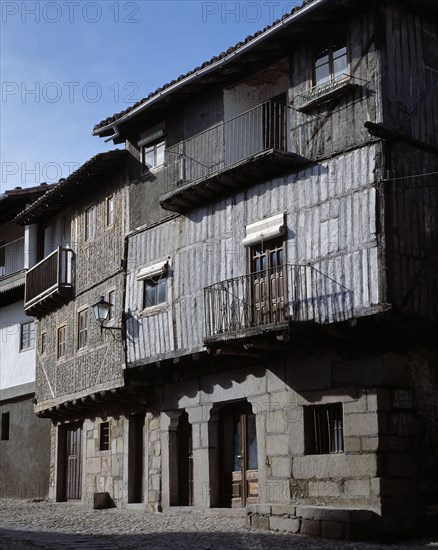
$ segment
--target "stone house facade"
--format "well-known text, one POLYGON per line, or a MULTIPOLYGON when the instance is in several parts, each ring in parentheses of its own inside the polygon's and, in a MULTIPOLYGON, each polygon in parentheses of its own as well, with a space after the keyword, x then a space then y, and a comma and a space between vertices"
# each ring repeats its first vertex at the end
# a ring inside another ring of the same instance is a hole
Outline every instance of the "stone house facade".
MULTIPOLYGON (((409 533, 422 528, 423 506, 434 503, 438 479, 436 475, 438 403, 436 398, 437 238, 437 50, 436 6, 430 1, 418 6, 408 1, 312 0, 263 31, 164 86, 125 112, 109 117, 94 128, 95 135, 125 144, 125 173, 118 185, 123 212, 118 218, 115 264, 105 259, 114 252, 103 240, 88 257, 78 221, 74 222, 76 282, 64 304, 39 314, 37 337, 75 319, 111 287, 116 290, 115 327, 123 327, 123 343, 90 326, 88 350, 82 355, 73 341, 66 365, 57 364, 52 355, 38 358, 36 411, 53 419, 53 498, 86 498, 105 491, 118 506, 140 505, 155 511, 177 506, 193 509, 228 508, 246 512, 249 525, 337 538, 409 533), (84 449, 74 459, 82 465, 79 491, 66 495, 65 447, 84 449), (123 258, 123 269, 117 272, 116 261, 123 258)), ((97 184, 71 207, 71 221, 84 218, 100 188, 97 184)), ((41 200, 20 216, 21 223, 35 224, 43 212, 41 200)), ((53 215, 61 210, 53 190, 53 215)))
POLYGON ((437 198, 432 188, 437 166, 437 140, 432 117, 436 103, 436 27, 427 21, 434 8, 431 3, 419 10, 404 2, 371 3, 326 1, 308 2, 282 21, 157 91, 134 107, 97 125, 95 133, 124 143, 138 164, 136 184, 128 187, 129 221, 126 288, 127 373, 134 379, 154 384, 161 443, 145 448, 144 500, 149 506, 246 507, 251 524, 343 537, 418 528, 422 503, 434 497, 436 444, 433 440, 437 404, 432 392, 437 349, 428 335, 436 319, 436 217, 428 215, 437 198))
MULTIPOLYGON (((122 446, 112 445, 113 456, 107 440, 102 451, 99 434, 108 439, 108 410, 115 416, 120 411, 111 404, 130 398, 124 392, 124 348, 118 331, 103 330, 92 315, 92 307, 102 296, 112 305, 107 327, 121 326, 123 316, 125 195, 124 190, 126 178, 125 151, 116 150, 93 157, 67 178, 61 181, 46 195, 21 212, 15 221, 25 225, 31 241, 39 252, 26 276, 25 310, 36 317, 37 364, 36 369, 35 411, 38 416, 52 418, 50 497, 58 500, 92 498, 95 492, 109 491, 117 499, 122 490, 122 475, 117 468, 117 460, 121 460, 122 446), (104 473, 109 467, 112 473, 110 485, 104 473)), ((117 422, 111 428, 111 437, 115 442, 117 430, 117 422)))

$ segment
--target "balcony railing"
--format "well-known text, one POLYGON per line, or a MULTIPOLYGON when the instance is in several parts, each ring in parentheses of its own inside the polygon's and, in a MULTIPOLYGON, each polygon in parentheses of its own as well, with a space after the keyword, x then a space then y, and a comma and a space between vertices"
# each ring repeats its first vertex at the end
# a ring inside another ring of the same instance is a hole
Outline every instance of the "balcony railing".
POLYGON ((66 300, 71 296, 73 289, 73 251, 68 248, 58 247, 57 249, 29 270, 26 275, 25 302, 25 308, 26 312, 37 316, 57 304, 66 300))
POLYGON ((8 243, 4 245, 0 246, 0 278, 8 276, 21 271, 24 269, 24 237, 8 243))
MULTIPOLYGON (((172 201, 180 196, 185 200, 194 200, 194 194, 184 193, 188 190, 194 191, 195 184, 210 180, 211 186, 205 186, 210 192, 220 190, 220 186, 226 181, 228 185, 236 178, 240 183, 246 179, 253 181, 265 175, 263 163, 269 157, 269 175, 273 176, 280 170, 284 170, 285 164, 296 163, 299 157, 288 151, 288 111, 286 106, 272 101, 268 101, 233 118, 168 148, 166 152, 166 166, 161 203, 165 208, 172 209, 172 201), (239 172, 239 168, 251 162, 260 164, 252 171, 239 172)), ((197 199, 205 200, 206 194, 201 192, 197 199)))
POLYGON ((315 86, 296 96, 295 101, 296 109, 305 111, 312 108, 316 105, 323 103, 346 93, 357 86, 357 84, 351 76, 346 74, 341 74, 341 75, 326 82, 315 86))
POLYGON ((293 265, 288 264, 279 267, 226 280, 212 285, 204 289, 205 324, 205 342, 243 337, 252 333, 256 334, 268 330, 281 329, 293 321, 300 322, 333 323, 351 318, 353 314, 353 295, 351 290, 309 265, 293 265))

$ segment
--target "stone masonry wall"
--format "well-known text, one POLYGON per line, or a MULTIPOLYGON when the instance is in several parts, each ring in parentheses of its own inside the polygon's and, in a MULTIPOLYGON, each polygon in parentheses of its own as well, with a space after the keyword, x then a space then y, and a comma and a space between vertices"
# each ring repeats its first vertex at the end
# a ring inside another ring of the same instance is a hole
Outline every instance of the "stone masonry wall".
POLYGON ((104 419, 86 420, 84 424, 86 452, 85 486, 84 495, 87 504, 92 505, 93 503, 94 493, 108 492, 116 505, 121 506, 122 502, 126 499, 126 494, 127 472, 124 472, 124 456, 126 451, 125 446, 125 431, 127 430, 128 420, 122 416, 117 418, 109 417, 104 419), (109 421, 110 449, 106 451, 99 451, 99 425, 104 421, 109 421))
POLYGON ((9 414, 9 431, 8 438, 0 441, 0 499, 16 498, 21 499, 46 498, 49 490, 50 428, 51 420, 38 418, 33 411, 33 395, 26 396, 0 402, 0 417, 4 414, 9 414))
MULTIPOLYGON (((262 365, 188 379, 163 386, 163 409, 167 418, 171 411, 187 411, 191 419, 194 408, 219 410, 221 405, 231 401, 248 400, 256 417, 257 426, 260 503, 297 505, 369 510, 375 518, 383 515, 386 521, 377 527, 392 531, 402 528, 414 528, 419 508, 418 487, 428 483, 419 470, 419 464, 429 464, 435 454, 432 431, 436 426, 437 410, 435 365, 437 353, 422 348, 403 353, 378 351, 368 346, 368 353, 351 352, 331 344, 304 350, 292 345, 285 359, 271 360, 262 365), (309 406, 342 404, 344 453, 310 454, 306 448, 304 410, 309 406), (431 449, 425 447, 428 440, 431 449)), ((206 464, 196 465, 196 456, 202 456, 194 446, 194 472, 205 472, 206 464)), ((206 436, 213 417, 205 416, 201 432, 206 436)), ((171 479, 164 478, 162 490, 165 502, 171 479)), ((207 476, 214 485, 217 472, 212 470, 207 476)), ((215 436, 210 434, 205 445, 214 445, 215 436)), ((195 502, 205 502, 200 494, 195 502)), ((172 456, 165 460, 172 464, 172 456)))
POLYGON ((115 290, 115 311, 114 326, 121 326, 123 289, 123 274, 119 274, 92 289, 38 321, 36 325, 36 339, 40 343, 42 331, 46 333, 46 351, 44 355, 38 352, 37 357, 36 398, 39 405, 46 407, 89 393, 123 385, 122 371, 124 356, 121 342, 117 341, 109 331, 101 332, 99 323, 95 320, 90 307, 98 301, 101 295, 106 296, 110 290, 115 290), (78 351, 78 311, 88 308, 89 323, 88 334, 88 346, 78 351), (60 326, 66 326, 66 352, 64 357, 57 359, 57 332, 60 326))
POLYGON ((162 488, 161 481, 161 449, 160 418, 158 413, 148 413, 146 416, 146 422, 148 429, 148 445, 147 450, 148 472, 149 474, 148 479, 147 510, 150 511, 156 512, 161 510, 161 492, 162 488))

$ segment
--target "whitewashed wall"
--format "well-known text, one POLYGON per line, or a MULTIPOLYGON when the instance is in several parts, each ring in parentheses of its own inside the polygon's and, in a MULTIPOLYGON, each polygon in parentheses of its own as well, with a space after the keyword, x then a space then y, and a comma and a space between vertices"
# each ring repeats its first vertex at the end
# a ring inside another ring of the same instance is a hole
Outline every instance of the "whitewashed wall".
POLYGON ((164 358, 168 352, 191 353, 203 348, 203 288, 226 279, 247 274, 247 252, 242 244, 247 224, 281 212, 286 212, 287 235, 286 259, 289 264, 310 264, 348 289, 352 296, 354 313, 362 315, 372 306, 382 301, 379 279, 378 251, 376 232, 376 191, 374 185, 374 173, 379 145, 371 145, 317 164, 287 177, 256 185, 245 191, 133 235, 129 240, 126 309, 128 313, 128 363, 132 365, 146 363, 164 358), (169 255, 171 266, 168 283, 169 297, 168 304, 142 313, 142 283, 135 278, 139 270, 169 255))
POLYGON ((23 302, 21 301, 10 305, 0 308, 0 390, 30 383, 35 381, 35 348, 20 352, 20 322, 31 322, 31 318, 26 316, 23 309, 23 302))

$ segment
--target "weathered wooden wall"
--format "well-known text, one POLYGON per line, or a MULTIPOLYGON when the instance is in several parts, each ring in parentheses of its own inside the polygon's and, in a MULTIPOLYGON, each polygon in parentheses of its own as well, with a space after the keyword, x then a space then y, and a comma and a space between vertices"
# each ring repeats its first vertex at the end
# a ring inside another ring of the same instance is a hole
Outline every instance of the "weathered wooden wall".
MULTIPOLYGON (((209 142, 203 135, 183 146, 175 148, 173 153, 169 152, 175 144, 192 137, 214 126, 223 120, 223 105, 222 90, 217 89, 207 94, 189 99, 178 110, 169 108, 162 121, 165 128, 167 153, 165 166, 147 172, 142 164, 141 153, 137 144, 139 137, 135 134, 128 140, 126 145, 133 158, 130 176, 138 182, 131 185, 129 196, 129 228, 134 228, 161 221, 169 217, 169 212, 162 209, 159 204, 160 197, 168 190, 174 187, 180 175, 179 155, 199 159, 199 166, 202 174, 203 158, 199 156, 199 148, 204 147, 209 153, 211 163, 211 148, 214 144, 209 142)), ((210 141, 216 136, 210 136, 210 141)))
POLYGON ((387 230, 389 275, 390 279, 390 298, 402 311, 425 319, 438 320, 438 174, 438 156, 415 149, 402 143, 392 145, 390 156, 391 160, 388 181, 385 182, 388 217, 387 230))
POLYGON ((203 346, 203 289, 208 285, 247 273, 247 251, 242 244, 246 225, 281 212, 286 212, 286 255, 288 263, 310 264, 337 281, 351 291, 355 313, 359 315, 368 313, 371 307, 385 300, 379 282, 379 261, 377 239, 375 171, 380 161, 380 145, 370 145, 309 167, 287 177, 256 185, 247 190, 135 234, 129 238, 126 308, 131 318, 128 322, 128 363, 132 365, 150 362, 165 357, 168 352, 188 353, 199 351, 203 346), (168 283, 169 304, 150 311, 142 311, 142 282, 136 279, 139 270, 166 257, 171 256, 171 270, 168 283))
POLYGON ((400 2, 392 2, 385 11, 386 27, 386 61, 383 74, 383 82, 385 102, 385 125, 391 129, 398 131, 404 135, 434 146, 438 148, 438 54, 437 50, 438 28, 437 20, 429 19, 403 7, 400 2))
MULTIPOLYGON (((370 10, 352 19, 350 25, 344 25, 349 55, 349 65, 348 72, 356 87, 337 98, 313 107, 303 112, 297 110, 302 102, 301 96, 313 86, 313 58, 315 46, 315 34, 310 32, 308 41, 293 50, 291 57, 291 87, 289 92, 291 104, 291 146, 293 151, 310 160, 336 153, 361 144, 369 140, 370 136, 364 127, 366 121, 378 122, 382 121, 380 85, 380 54, 376 49, 374 12, 370 10)), ((339 26, 327 35, 327 43, 333 32, 339 33, 343 27, 339 26)))

